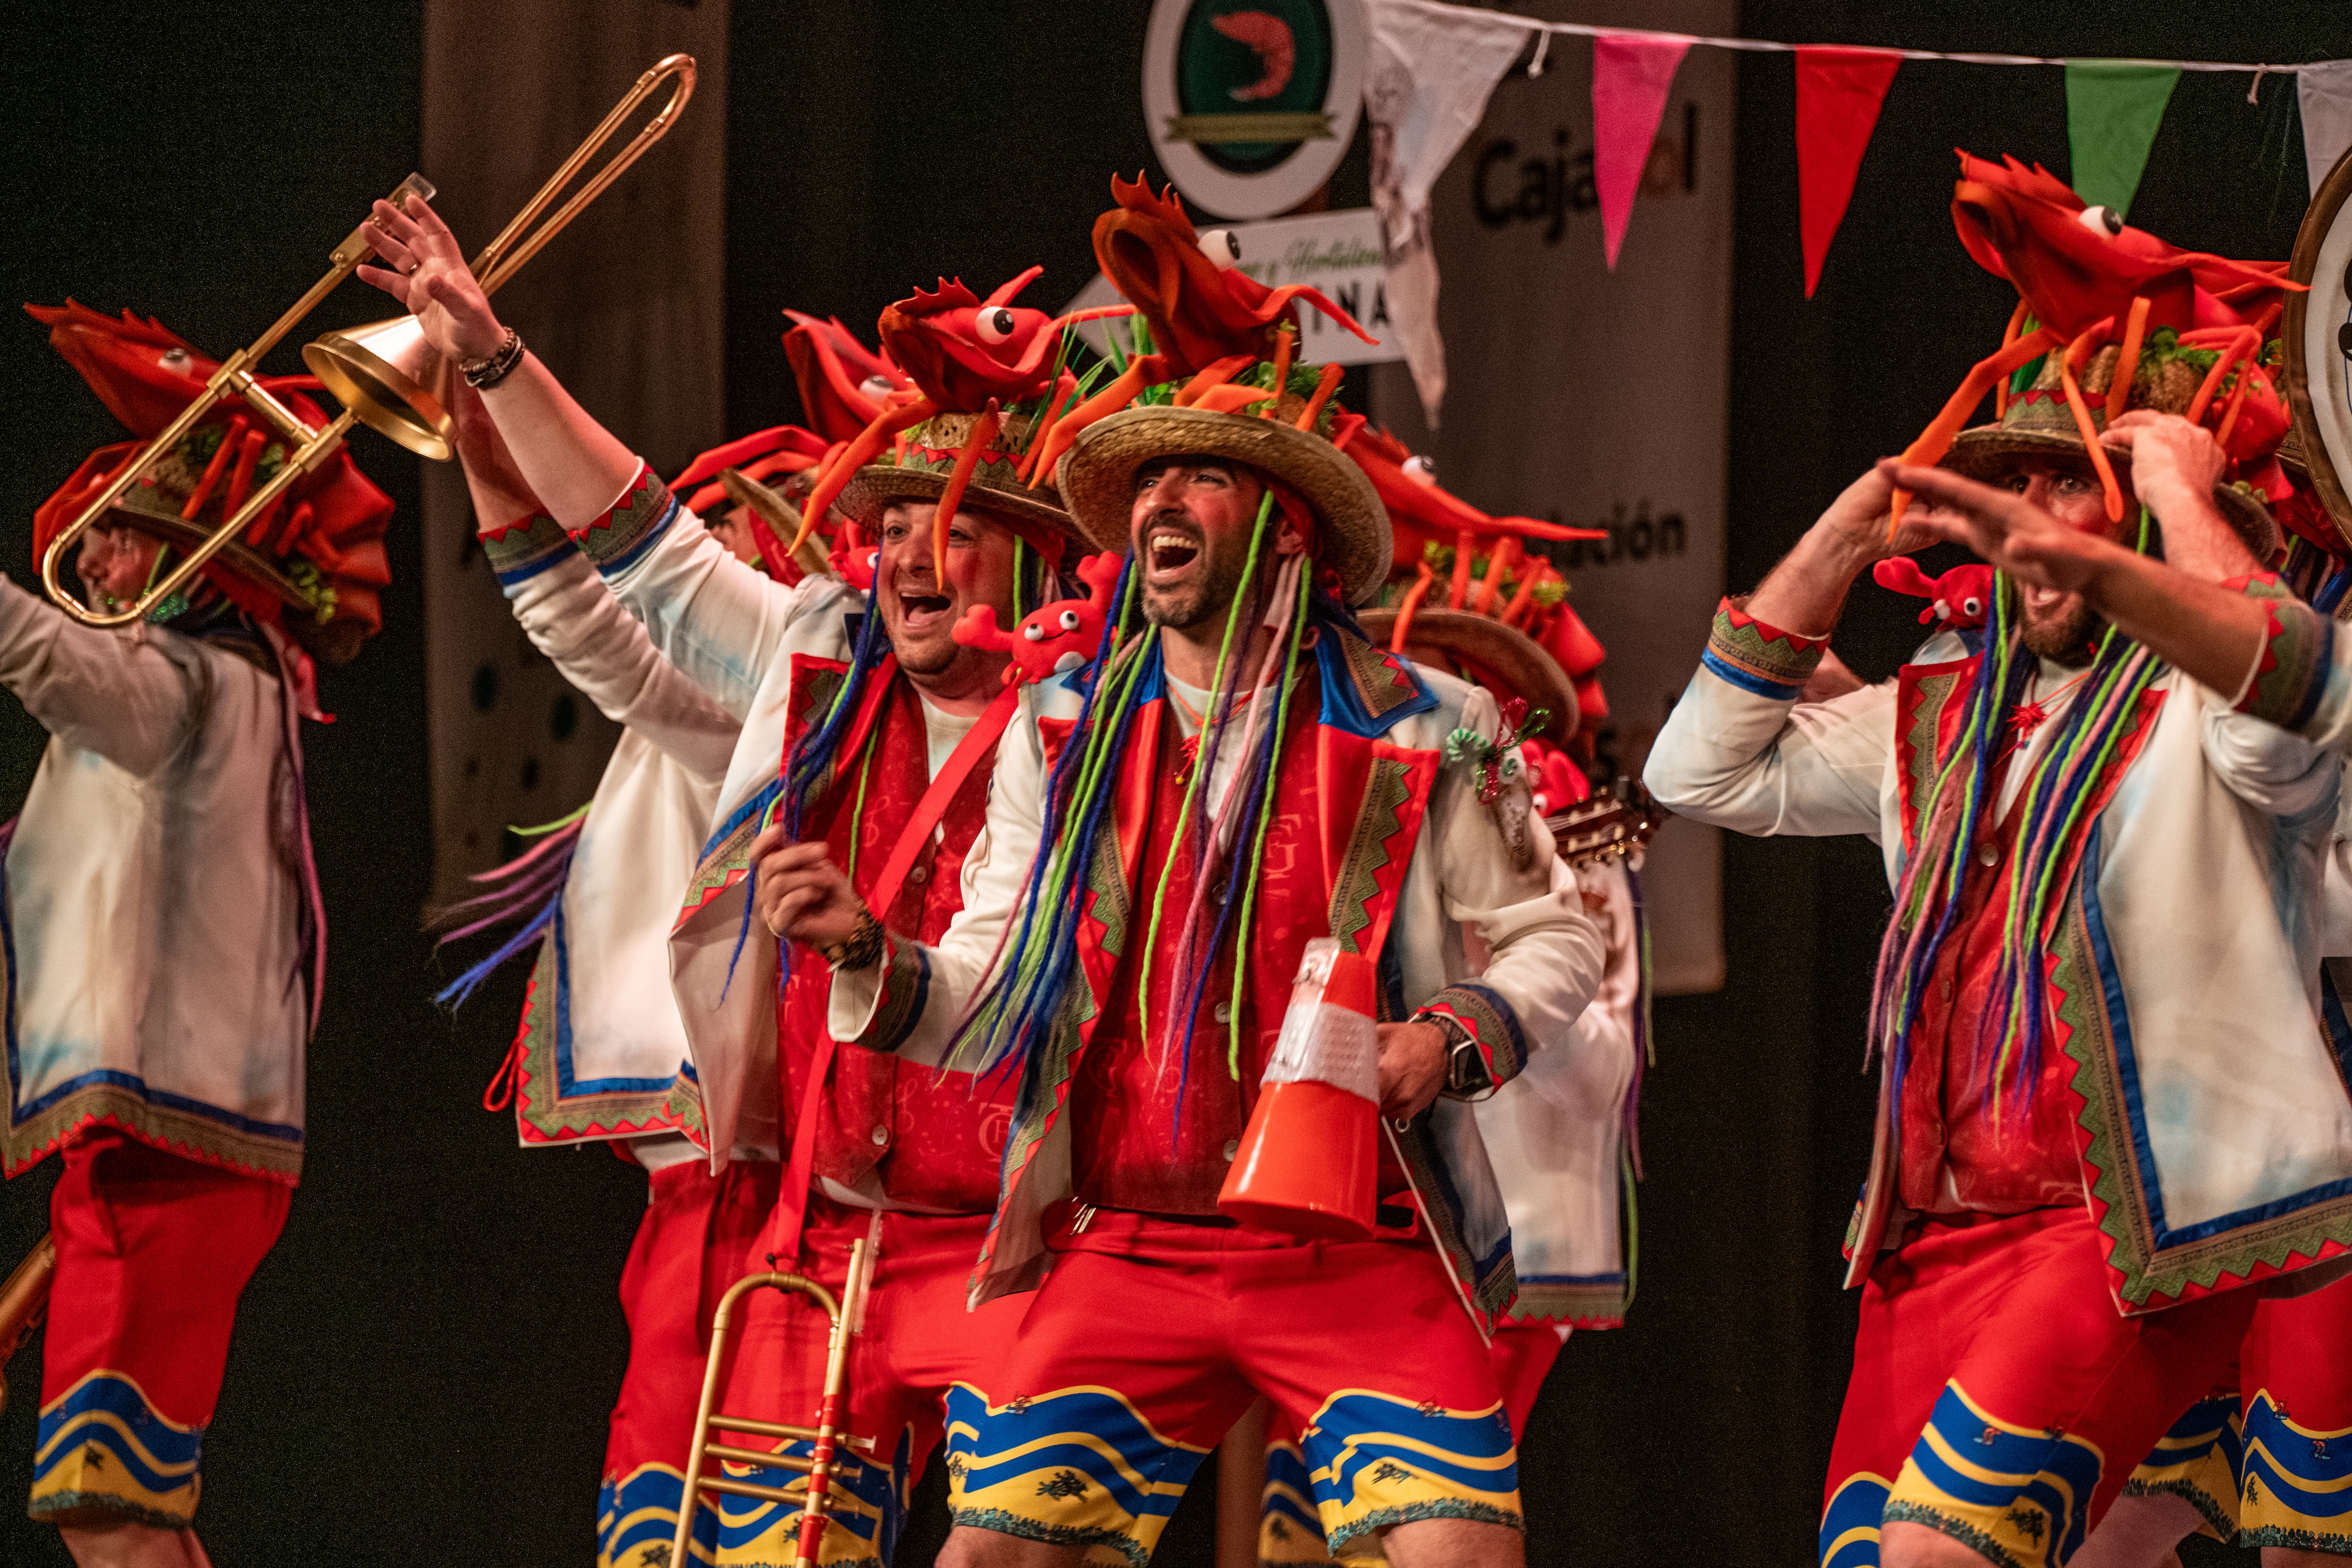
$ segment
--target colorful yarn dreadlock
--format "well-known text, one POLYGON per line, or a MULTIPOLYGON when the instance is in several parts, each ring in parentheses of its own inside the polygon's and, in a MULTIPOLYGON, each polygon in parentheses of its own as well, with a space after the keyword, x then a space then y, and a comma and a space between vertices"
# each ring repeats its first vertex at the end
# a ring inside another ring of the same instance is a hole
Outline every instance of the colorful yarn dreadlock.
MULTIPOLYGON (((1044 1041, 1072 1000, 1070 987, 1079 975, 1076 936, 1089 873, 1106 852, 1100 846, 1113 780, 1124 760, 1142 692, 1160 670, 1160 641, 1137 622, 1133 559, 1126 566, 1096 661, 1072 679, 1083 689, 1082 711, 1047 780, 1044 842, 1031 869, 1028 891, 991 980, 959 1026, 957 1054, 976 1047, 975 1071, 1015 1071, 1044 1041)), ((1186 915, 1181 1010, 1186 1027, 1180 1052, 1179 1108, 1188 1081, 1191 1040, 1214 956, 1231 935, 1234 953, 1233 1001, 1237 1009, 1244 994, 1265 837, 1272 818, 1272 796, 1310 624, 1353 629, 1351 616, 1315 589, 1318 571, 1312 555, 1298 556, 1280 569, 1266 618, 1277 635, 1255 689, 1274 694, 1273 658, 1281 658, 1281 679, 1270 718, 1255 715, 1242 740, 1249 753, 1234 778, 1226 806, 1204 830, 1194 819, 1193 803, 1214 767, 1223 725, 1235 705, 1241 664, 1232 655, 1234 628, 1251 615, 1251 593, 1266 556, 1270 500, 1263 504, 1218 666, 1213 722, 1205 722, 1171 853, 1193 854, 1196 890, 1210 885, 1213 860, 1220 861, 1229 893, 1202 942, 1199 923, 1207 905, 1199 897, 1186 915)), ((1148 1007, 1150 970, 1166 887, 1163 873, 1139 959, 1139 1000, 1148 1007)), ((1238 1047, 1228 1053, 1228 1069, 1239 1076, 1238 1047)))
MULTIPOLYGON (((2029 1106, 2041 1067, 2048 1005, 2045 952, 2059 913, 2058 878, 2088 825, 2084 813, 2136 715, 2142 696, 2165 668, 2141 647, 2108 627, 2076 698, 2053 722, 2049 740, 2019 793, 1997 975, 1974 1047, 1996 1052, 1987 1089, 1997 1121, 2004 1110, 2004 1085, 2011 1075, 2029 1106)), ((1958 918, 1969 851, 1993 803, 1988 793, 2002 730, 2025 693, 2035 662, 2021 654, 2016 585, 2004 575, 1995 579, 1994 622, 1968 697, 1958 742, 1938 768, 1917 816, 1925 827, 1898 880, 1895 910, 1882 943, 1871 1015, 1871 1037, 1885 1060, 1892 1094, 1899 1095, 1922 996, 1958 918)), ((2150 522, 2143 507, 2137 549, 2147 551, 2150 522)))
POLYGON ((436 950, 500 926, 513 926, 491 952, 465 970, 432 996, 435 1003, 453 1010, 462 1006, 496 970, 527 948, 553 924, 557 918, 569 870, 590 806, 585 804, 565 816, 538 827, 512 829, 520 836, 541 840, 515 859, 467 879, 485 890, 439 911, 427 924, 436 934, 436 950))

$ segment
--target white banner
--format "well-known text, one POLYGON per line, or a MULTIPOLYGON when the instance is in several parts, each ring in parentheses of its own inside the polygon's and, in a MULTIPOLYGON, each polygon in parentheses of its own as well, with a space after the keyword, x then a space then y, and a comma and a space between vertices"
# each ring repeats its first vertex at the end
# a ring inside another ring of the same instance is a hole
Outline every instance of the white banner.
MULTIPOLYGON (((728 5, 719 0, 687 8, 663 0, 510 0, 497 6, 426 0, 421 169, 440 189, 434 205, 470 253, 501 229, 648 67, 673 51, 694 55, 698 66, 695 95, 672 130, 498 295, 497 309, 588 410, 667 476, 723 437, 722 289, 728 5)), ((457 463, 425 463, 423 492, 426 662, 436 898, 505 857, 507 826, 544 824, 588 801, 619 731, 570 688, 520 634, 474 541, 476 520, 457 463)), ((666 87, 588 164, 593 172, 667 100, 666 87)))
MULTIPOLYGON (((1412 380, 1400 367, 1373 374, 1373 413, 1417 451, 1434 456, 1442 482, 1484 510, 1608 529, 1607 542, 1553 547, 1578 611, 1608 649, 1601 678, 1612 711, 1600 745, 1620 773, 1636 777, 1660 724, 1696 667, 1723 582, 1732 206, 1733 57, 1696 50, 1680 64, 1614 273, 1605 267, 1593 166, 1590 43, 1554 37, 1540 79, 1515 70, 1495 89, 1486 116, 1433 189, 1432 211, 1448 376, 1442 431, 1428 431, 1412 380)), ((1677 819, 1652 845, 1645 874, 1656 984, 1665 994, 1713 990, 1723 983, 1719 834, 1677 819)), ((1659 0, 1594 6, 1547 0, 1525 9, 1545 18, 1728 34, 1737 21, 1732 0, 1659 0)))

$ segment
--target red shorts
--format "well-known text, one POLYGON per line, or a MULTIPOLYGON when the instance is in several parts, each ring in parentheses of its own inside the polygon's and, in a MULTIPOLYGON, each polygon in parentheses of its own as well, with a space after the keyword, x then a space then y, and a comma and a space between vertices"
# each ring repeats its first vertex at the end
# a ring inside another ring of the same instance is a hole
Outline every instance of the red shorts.
MULTIPOLYGON (((598 1509, 599 1568, 637 1568, 667 1561, 676 1531, 685 1462, 708 1359, 709 1329, 719 1298, 741 1273, 776 1202, 780 1166, 773 1161, 734 1161, 716 1178, 698 1155, 649 1173, 648 1203, 621 1278, 619 1294, 630 1334, 630 1353, 611 1421, 598 1509)), ((698 1510, 695 1541, 715 1548, 720 1523, 708 1500, 698 1510)))
POLYGON ((2352 1556, 2352 1279, 2299 1297, 2264 1300, 2256 1310, 2242 1357, 2241 1386, 2246 1394, 2239 1545, 2297 1548, 2352 1556))
POLYGON ((2234 1290, 2131 1319, 2117 1312, 2105 1278, 2105 1240, 2083 1207, 2070 1206, 1929 1222, 1899 1250, 1878 1259, 1864 1289, 1854 1366, 1832 1454, 1820 1540, 1822 1568, 1875 1564, 1881 1521, 1920 1522, 1960 1541, 1993 1561, 2059 1568, 2120 1491, 2132 1466, 2225 1372, 2256 1304, 2252 1291, 2234 1290))
MULTIPOLYGON (((1297 1426, 1278 1414, 1269 1420, 1259 1551, 1261 1565, 1333 1562, 1324 1542, 1308 1466, 1297 1426)), ((1564 1347, 1570 1327, 1555 1320, 1512 1317, 1500 1321, 1487 1347, 1515 1440, 1523 1439, 1526 1424, 1543 1384, 1564 1347)), ((1360 1540, 1356 1544, 1371 1553, 1365 1561, 1379 1561, 1377 1545, 1360 1540)))
MULTIPOLYGON (((851 1430, 874 1446, 854 1451, 875 1460, 837 1470, 821 1560, 829 1565, 891 1561, 909 1494, 942 1436, 949 1390, 992 1375, 1022 1319, 1026 1299, 1002 1300, 968 1311, 969 1283, 988 1225, 988 1215, 926 1215, 853 1208, 811 1194, 798 1268, 839 1296, 852 1243, 871 1237, 879 1247, 863 1325, 850 1352, 851 1430)), ((736 1371, 721 1410, 751 1417, 805 1424, 814 1419, 821 1393, 827 1334, 825 1315, 805 1297, 764 1290, 750 1295, 736 1371)), ((801 1511, 749 1498, 720 1499, 719 1563, 750 1564, 790 1562, 801 1511)), ((797 1487, 802 1479, 790 1471, 728 1466, 729 1475, 758 1484, 797 1487)), ((737 1436, 739 1445, 807 1457, 813 1445, 737 1436)))
POLYGON ((1358 1243, 1313 1243, 1225 1224, 1098 1210, 1074 1234, 1067 1205, 1049 1216, 1048 1243, 1057 1256, 1003 1364, 983 1384, 959 1386, 950 1397, 950 1462, 960 1473, 955 1522, 1035 1540, 1084 1544, 1141 1567, 1202 1458, 1261 1394, 1299 1430, 1319 1524, 1335 1547, 1394 1524, 1440 1516, 1520 1525, 1515 1450, 1488 1353, 1429 1240, 1408 1230, 1358 1243))
POLYGON ((176 1529, 191 1523, 200 1490, 200 1449, 220 1393, 237 1301, 247 1282, 282 1229, 293 1189, 277 1180, 242 1173, 165 1152, 110 1130, 94 1130, 65 1145, 50 1221, 58 1257, 48 1312, 30 1515, 56 1524, 80 1525, 131 1521, 176 1529))

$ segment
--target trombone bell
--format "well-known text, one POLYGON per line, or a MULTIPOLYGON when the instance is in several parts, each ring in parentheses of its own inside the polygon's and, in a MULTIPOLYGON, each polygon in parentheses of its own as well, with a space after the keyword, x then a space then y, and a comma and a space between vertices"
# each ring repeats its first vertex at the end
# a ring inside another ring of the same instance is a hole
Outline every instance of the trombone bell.
POLYGON ((435 391, 448 372, 442 357, 425 338, 418 320, 411 314, 325 334, 302 349, 303 363, 338 401, 356 414, 362 422, 406 449, 431 459, 446 460, 453 455, 451 416, 435 391))

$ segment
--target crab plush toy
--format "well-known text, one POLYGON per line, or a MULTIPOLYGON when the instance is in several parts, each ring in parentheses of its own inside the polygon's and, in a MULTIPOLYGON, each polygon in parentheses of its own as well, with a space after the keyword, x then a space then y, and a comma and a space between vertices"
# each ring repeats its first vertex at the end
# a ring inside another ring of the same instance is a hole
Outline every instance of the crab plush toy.
POLYGON ((976 605, 959 621, 950 635, 960 645, 1012 655, 1003 678, 1006 684, 1040 681, 1080 668, 1095 655, 1123 564, 1119 555, 1107 552, 1087 557, 1076 566, 1076 574, 1090 589, 1089 598, 1053 601, 1023 617, 1011 634, 997 628, 993 605, 976 605))
POLYGON ((1971 629, 1982 626, 1990 615, 1995 574, 1991 567, 1978 563, 1957 567, 1930 579, 1909 556, 1897 556, 1880 561, 1873 569, 1873 579, 1882 586, 1899 594, 1928 599, 1930 605, 1918 615, 1919 623, 1948 629, 1971 629))

